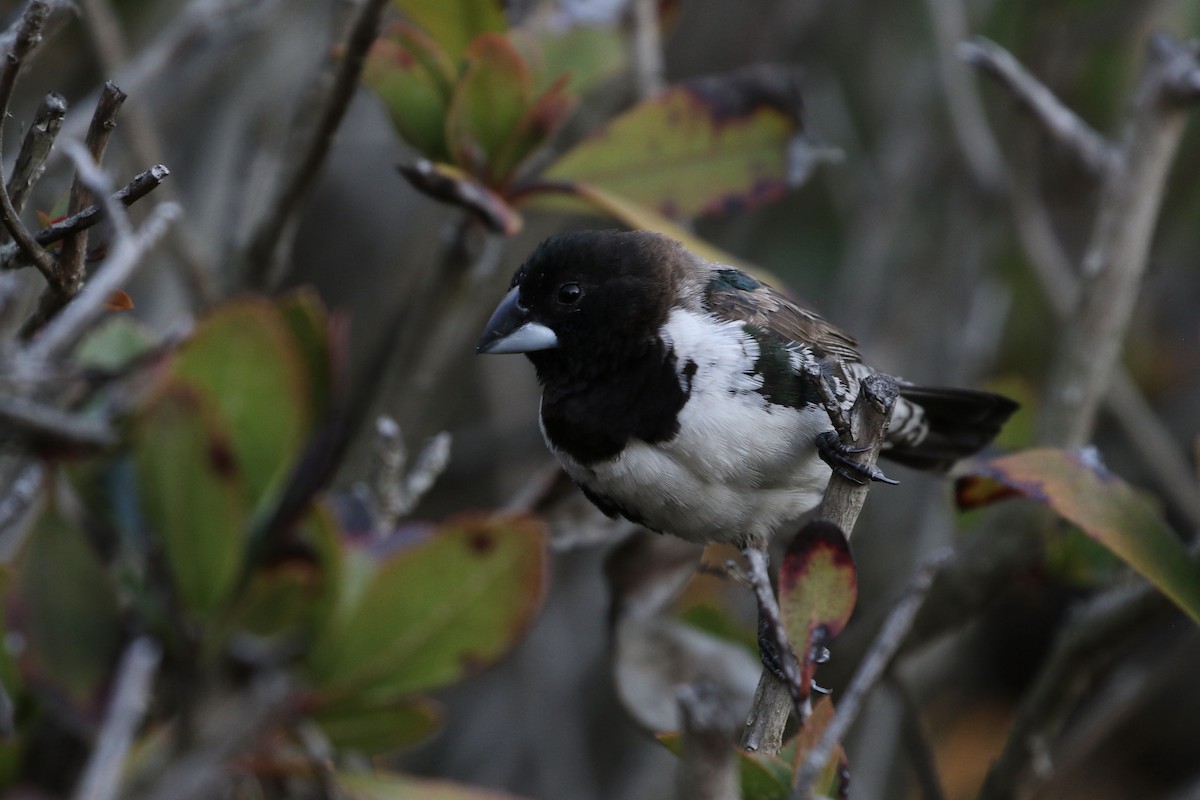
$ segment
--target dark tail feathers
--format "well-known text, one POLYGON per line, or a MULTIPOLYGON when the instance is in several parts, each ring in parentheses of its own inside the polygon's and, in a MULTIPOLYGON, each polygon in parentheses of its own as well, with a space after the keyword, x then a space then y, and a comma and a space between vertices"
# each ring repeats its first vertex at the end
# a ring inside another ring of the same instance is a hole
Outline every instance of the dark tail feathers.
POLYGON ((915 386, 901 383, 900 398, 921 407, 929 426, 929 432, 919 444, 885 447, 881 454, 891 460, 921 470, 946 471, 957 461, 980 451, 991 442, 1018 407, 1017 403, 1001 395, 968 389, 915 386))

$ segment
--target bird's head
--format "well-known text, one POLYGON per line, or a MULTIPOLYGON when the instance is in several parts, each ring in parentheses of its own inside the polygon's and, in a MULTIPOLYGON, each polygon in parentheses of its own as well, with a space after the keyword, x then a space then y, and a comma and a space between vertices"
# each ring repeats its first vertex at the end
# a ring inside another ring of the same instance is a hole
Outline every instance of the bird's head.
POLYGON ((678 274, 694 257, 672 239, 649 232, 590 231, 557 235, 541 243, 515 273, 511 287, 490 318, 477 347, 477 354, 530 353, 555 349, 571 351, 610 342, 643 339, 653 334, 665 321, 679 284, 678 274))

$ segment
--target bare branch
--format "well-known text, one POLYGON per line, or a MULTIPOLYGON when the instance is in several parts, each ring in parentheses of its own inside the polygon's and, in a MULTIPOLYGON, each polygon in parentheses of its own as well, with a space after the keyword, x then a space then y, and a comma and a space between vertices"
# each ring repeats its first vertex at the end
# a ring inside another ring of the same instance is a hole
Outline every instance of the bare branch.
POLYGON ((32 364, 44 363, 61 356, 69 350, 104 311, 109 298, 128 281, 143 262, 146 253, 166 231, 167 227, 179 214, 179 206, 169 203, 159 204, 136 233, 129 237, 118 239, 115 247, 101 270, 63 311, 48 323, 38 337, 26 346, 25 357, 32 364))
POLYGON ((84 416, 21 397, 0 396, 0 427, 6 439, 35 439, 60 445, 90 448, 106 448, 114 446, 118 440, 116 433, 107 421, 91 416, 84 416))
POLYGON ((1082 447, 1090 438, 1101 402, 1112 383, 1148 259, 1149 250, 1165 188, 1166 177, 1184 131, 1189 106, 1180 104, 1180 80, 1198 68, 1196 51, 1164 34, 1154 38, 1122 138, 1117 166, 1106 173, 1096 220, 1083 262, 1080 304, 1063 334, 1048 389, 1041 427, 1047 441, 1067 447, 1082 447))
MULTIPOLYGON (((858 456, 864 465, 872 468, 877 461, 898 392, 895 381, 886 375, 875 374, 864 379, 854 405, 851 410, 843 440, 849 446, 869 448, 858 456)), ((764 670, 742 741, 743 749, 777 753, 782 745, 783 731, 792 707, 789 690, 770 673, 764 670)), ((853 529, 866 498, 869 484, 858 484, 834 473, 814 517, 830 521, 849 536, 853 529)), ((835 397, 826 401, 840 411, 835 397)))
POLYGON ((797 772, 796 786, 792 797, 807 800, 811 795, 812 786, 831 756, 837 743, 841 740, 862 709, 868 694, 883 676, 907 636, 928 592, 937 570, 953 557, 950 549, 934 553, 921 564, 903 596, 895 605, 848 686, 838 699, 836 715, 797 772))
MULTIPOLYGON (((19 214, 23 209, 30 190, 43 173, 47 159, 60 129, 67 110, 66 100, 58 93, 49 93, 43 99, 35 112, 33 121, 24 138, 7 189, 15 211, 19 214)), ((8 241, 8 231, 0 228, 0 242, 8 241)))
POLYGON ((368 50, 377 36, 382 14, 387 5, 387 0, 364 0, 343 49, 330 59, 341 59, 329 65, 333 78, 312 104, 299 110, 296 126, 303 130, 303 138, 293 143, 291 157, 285 157, 283 172, 257 223, 253 228, 242 254, 243 272, 249 285, 254 288, 267 288, 276 280, 281 251, 280 245, 289 224, 314 181, 358 84, 368 50))
POLYGON ((133 641, 126 650, 118 667, 114 690, 105 721, 96 738, 96 746, 83 773, 74 795, 77 800, 114 800, 117 796, 125 758, 149 705, 154 676, 162 656, 161 648, 152 640, 145 636, 133 641))
MULTIPOLYGON (((99 165, 102 161, 111 134, 116 125, 116 117, 126 97, 125 93, 109 81, 104 87, 98 100, 85 140, 85 144, 92 161, 99 165)), ((65 237, 59 254, 57 279, 52 289, 58 295, 60 304, 75 295, 82 284, 87 243, 87 230, 80 230, 65 237)), ((68 215, 76 214, 92 203, 92 190, 84 176, 79 173, 77 164, 77 173, 71 189, 68 215)))
MULTIPOLYGON (((31 0, 22 16, 12 45, 4 58, 4 66, 0 74, 0 153, 3 152, 3 133, 9 105, 16 80, 25 59, 40 41, 42 29, 49 11, 47 3, 42 0, 31 0)), ((2 158, 0 161, 0 221, 15 241, 27 254, 50 284, 54 285, 56 268, 53 260, 45 250, 35 242, 21 221, 6 187, 2 158)))
POLYGON ((1049 89, 1030 73, 1003 47, 983 37, 976 37, 959 45, 958 52, 963 60, 995 78, 1009 89, 1024 106, 1029 109, 1050 134, 1080 159, 1087 168, 1096 174, 1103 175, 1116 170, 1119 158, 1111 144, 1059 100, 1049 89))
MULTIPOLYGON (((45 246, 61 240, 72 232, 88 228, 106 219, 104 207, 92 205, 79 213, 58 221, 34 233, 34 240, 45 246)), ((157 165, 133 177, 131 181, 111 196, 112 201, 128 207, 148 194, 156 188, 170 175, 170 171, 163 165, 157 165)), ((22 251, 13 243, 0 247, 0 269, 15 269, 28 266, 22 258, 22 251)))

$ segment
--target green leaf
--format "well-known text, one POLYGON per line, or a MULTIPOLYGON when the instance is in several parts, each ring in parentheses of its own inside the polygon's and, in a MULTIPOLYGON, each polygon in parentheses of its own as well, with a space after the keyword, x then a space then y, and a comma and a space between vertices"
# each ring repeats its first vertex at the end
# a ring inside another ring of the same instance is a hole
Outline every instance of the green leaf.
POLYGON ((853 612, 857 596, 857 576, 848 543, 840 528, 826 521, 816 519, 803 527, 790 544, 780 570, 779 583, 779 602, 785 628, 801 665, 803 673, 802 685, 808 685, 816 666, 811 659, 813 648, 825 646, 841 633, 853 612))
POLYGON ((455 63, 461 58, 471 42, 482 33, 502 33, 508 29, 502 0, 440 0, 433 2, 426 0, 394 0, 395 5, 436 40, 455 63))
POLYGON ((508 39, 500 34, 483 34, 473 41, 467 50, 465 70, 454 91, 446 120, 446 139, 452 162, 494 187, 501 186, 516 164, 515 146, 509 140, 520 137, 519 126, 531 106, 533 99, 533 79, 527 65, 508 39))
POLYGON ((502 792, 471 787, 439 779, 419 778, 392 773, 379 772, 372 774, 353 772, 338 772, 334 775, 338 787, 347 800, 521 800, 515 796, 502 792))
POLYGON ((360 549, 345 553, 338 601, 311 653, 310 668, 315 684, 333 694, 383 688, 394 693, 417 692, 456 681, 486 668, 508 651, 529 626, 542 598, 546 566, 545 544, 541 526, 529 518, 466 518, 444 525, 419 543, 382 558, 360 549))
POLYGON ((231 438, 214 418, 214 411, 196 392, 174 386, 158 396, 136 422, 134 456, 143 513, 149 527, 161 543, 180 600, 189 611, 210 617, 226 599, 242 565, 249 507, 244 481, 232 452, 231 438))
POLYGON ((314 718, 325 734, 339 750, 351 750, 371 756, 381 755, 413 745, 431 736, 440 726, 442 714, 439 706, 430 699, 419 697, 386 697, 382 699, 358 697, 327 705, 315 713, 314 718))
POLYGON ((970 508, 1015 496, 1027 497, 1046 505, 1105 546, 1146 578, 1200 625, 1200 571, 1151 499, 1108 471, 1100 462, 1095 451, 1070 452, 1056 449, 1036 449, 998 458, 976 465, 970 475, 960 479, 955 488, 959 506, 970 508))
POLYGON ((453 63, 434 40, 413 25, 396 23, 374 42, 364 65, 363 82, 379 94, 386 107, 393 125, 402 138, 425 156, 437 160, 449 159, 445 136, 446 117, 456 73, 453 63))
POLYGON ((246 481, 253 508, 260 508, 273 500, 304 446, 312 419, 312 381, 299 345, 278 307, 264 298, 244 298, 224 304, 203 321, 193 337, 179 351, 169 368, 173 384, 191 387, 214 412, 223 430, 228 432, 233 463, 246 481))
POLYGON ((620 73, 627 61, 627 47, 618 29, 605 26, 579 25, 564 32, 522 29, 514 29, 509 37, 533 69, 538 90, 544 90, 559 80, 566 79, 565 90, 577 95, 620 73))
POLYGON ((328 314, 315 290, 310 287, 302 287, 288 293, 279 299, 278 306, 284 322, 291 334, 304 365, 304 371, 308 376, 312 387, 311 406, 313 418, 318 418, 327 413, 337 381, 330 334, 331 322, 328 314))
POLYGON ((32 531, 19 567, 13 599, 19 629, 23 630, 26 646, 20 662, 27 682, 48 686, 62 693, 76 708, 86 711, 97 709, 121 643, 121 623, 115 587, 111 577, 76 525, 66 520, 52 502, 42 513, 32 531))
POLYGON ((583 183, 649 207, 668 217, 682 219, 755 207, 776 200, 789 188, 789 149, 800 130, 795 89, 772 73, 752 72, 721 79, 705 79, 674 86, 630 109, 567 153, 544 173, 545 180, 583 183))

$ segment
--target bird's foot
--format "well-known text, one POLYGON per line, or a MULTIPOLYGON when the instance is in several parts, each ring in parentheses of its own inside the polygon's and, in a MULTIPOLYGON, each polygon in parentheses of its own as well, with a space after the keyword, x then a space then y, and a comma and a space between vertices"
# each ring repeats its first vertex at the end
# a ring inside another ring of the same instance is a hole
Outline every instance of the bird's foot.
POLYGON ((868 451, 869 447, 855 447, 845 444, 834 431, 826 431, 818 435, 816 443, 819 456, 837 474, 856 484, 865 485, 869 480, 894 485, 900 482, 889 478, 876 466, 863 464, 851 456, 868 451))

